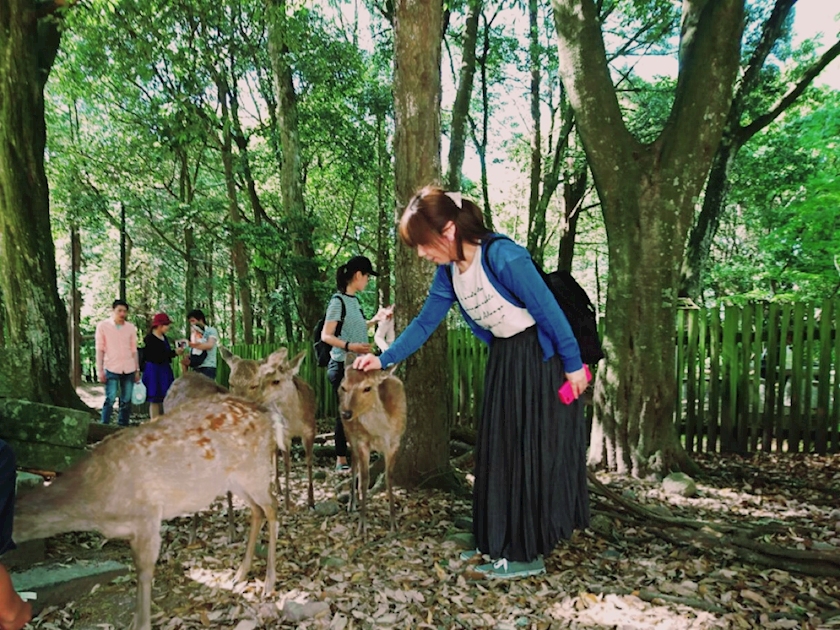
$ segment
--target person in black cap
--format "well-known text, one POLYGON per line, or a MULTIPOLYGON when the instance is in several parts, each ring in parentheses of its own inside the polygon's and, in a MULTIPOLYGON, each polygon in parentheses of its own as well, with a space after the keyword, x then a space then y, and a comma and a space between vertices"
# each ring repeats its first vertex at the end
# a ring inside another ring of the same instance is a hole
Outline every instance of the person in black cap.
MULTIPOLYGON (((361 309, 356 293, 365 289, 371 276, 379 276, 366 256, 355 256, 338 268, 336 275, 337 292, 331 298, 327 308, 321 339, 332 347, 330 362, 327 367, 328 378, 337 396, 339 387, 344 375, 344 364, 346 352, 350 351, 359 354, 370 353, 371 345, 368 341, 367 328, 376 324, 375 320, 367 320, 361 309)), ((347 445, 342 422, 339 414, 335 422, 336 470, 340 472, 350 471, 347 461, 347 445)))

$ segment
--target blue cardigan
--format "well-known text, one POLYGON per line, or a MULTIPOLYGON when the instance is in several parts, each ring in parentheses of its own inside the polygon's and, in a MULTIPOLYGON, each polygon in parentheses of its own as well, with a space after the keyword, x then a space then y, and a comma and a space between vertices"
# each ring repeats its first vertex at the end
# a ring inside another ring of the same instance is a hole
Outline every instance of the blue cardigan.
MULTIPOLYGON (((492 271, 485 270, 490 282, 503 298, 518 306, 524 306, 537 323, 539 340, 545 362, 557 353, 562 360, 565 372, 575 372, 583 367, 578 344, 566 317, 535 266, 528 251, 523 247, 506 238, 502 238, 494 243, 487 256, 492 271)), ((383 369, 404 360, 418 350, 437 328, 457 298, 452 283, 451 277, 444 265, 439 265, 426 300, 419 314, 380 357, 383 369)), ((479 326, 463 309, 459 304, 460 311, 475 335, 489 345, 494 336, 487 330, 479 326)), ((479 263, 484 265, 483 255, 479 263)))

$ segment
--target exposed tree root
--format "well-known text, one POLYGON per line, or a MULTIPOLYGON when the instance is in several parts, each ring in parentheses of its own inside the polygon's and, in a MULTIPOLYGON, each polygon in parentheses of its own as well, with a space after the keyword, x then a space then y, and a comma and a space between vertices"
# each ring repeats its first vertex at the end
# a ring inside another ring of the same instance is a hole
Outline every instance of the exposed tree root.
POLYGON ((768 534, 789 532, 790 528, 782 524, 761 524, 753 527, 664 516, 618 494, 602 484, 590 470, 588 477, 591 485, 589 491, 610 501, 610 505, 598 508, 612 518, 645 523, 647 530, 670 543, 679 546, 713 549, 729 548, 746 562, 779 569, 785 571, 820 577, 840 577, 840 550, 821 550, 790 548, 755 540, 768 534))

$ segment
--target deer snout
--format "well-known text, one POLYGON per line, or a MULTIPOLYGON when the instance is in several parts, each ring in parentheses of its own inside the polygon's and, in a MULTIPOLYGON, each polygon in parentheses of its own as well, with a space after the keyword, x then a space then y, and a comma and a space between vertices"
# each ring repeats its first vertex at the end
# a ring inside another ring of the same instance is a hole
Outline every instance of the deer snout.
POLYGON ((353 412, 351 408, 347 410, 341 410, 341 419, 343 420, 347 420, 347 421, 351 420, 353 416, 353 412))

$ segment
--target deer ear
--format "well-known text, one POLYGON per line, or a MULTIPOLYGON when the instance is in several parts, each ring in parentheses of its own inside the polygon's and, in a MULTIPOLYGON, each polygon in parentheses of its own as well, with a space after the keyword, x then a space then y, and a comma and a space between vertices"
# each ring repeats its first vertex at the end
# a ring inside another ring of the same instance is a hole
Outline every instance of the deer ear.
POLYGON ((346 352, 345 359, 345 365, 346 369, 350 367, 351 367, 358 355, 356 353, 352 352, 346 352))
POLYGON ((281 347, 263 360, 266 367, 271 368, 275 368, 285 360, 288 354, 288 349, 285 347, 281 347))
POLYGON ((308 350, 303 350, 288 362, 293 375, 297 374, 300 368, 302 362, 308 354, 308 350))
POLYGON ((223 360, 231 366, 235 365, 241 358, 235 355, 225 347, 219 344, 218 348, 223 360))

